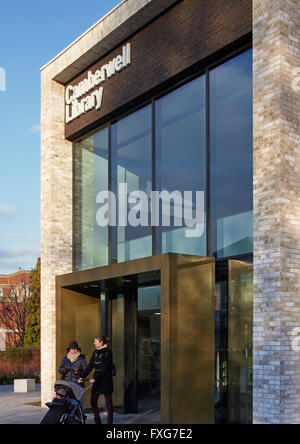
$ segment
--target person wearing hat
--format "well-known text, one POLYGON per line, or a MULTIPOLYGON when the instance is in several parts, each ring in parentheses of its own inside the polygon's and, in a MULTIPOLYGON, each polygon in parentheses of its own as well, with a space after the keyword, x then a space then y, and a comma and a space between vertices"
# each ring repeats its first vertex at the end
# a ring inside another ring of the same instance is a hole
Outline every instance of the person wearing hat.
MULTIPOLYGON (((70 382, 77 383, 78 379, 82 377, 85 372, 87 368, 87 362, 84 354, 81 353, 81 350, 76 341, 72 341, 69 345, 67 349, 67 355, 63 359, 60 367, 59 372, 62 376, 62 380, 70 382)), ((84 384, 82 383, 79 385, 84 386, 84 384)))

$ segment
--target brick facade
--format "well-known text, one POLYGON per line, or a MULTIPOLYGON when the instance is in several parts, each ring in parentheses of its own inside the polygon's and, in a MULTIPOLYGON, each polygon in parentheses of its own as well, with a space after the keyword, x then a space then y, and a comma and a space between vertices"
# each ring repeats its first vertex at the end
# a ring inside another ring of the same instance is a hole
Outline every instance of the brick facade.
POLYGON ((41 323, 41 354, 42 404, 52 398, 53 385, 56 375, 56 317, 55 276, 73 271, 73 204, 72 200, 73 186, 73 162, 72 143, 65 139, 65 86, 88 67, 107 55, 111 49, 119 47, 132 35, 138 43, 138 31, 147 45, 140 48, 140 52, 148 60, 147 71, 142 64, 134 66, 133 72, 139 69, 139 77, 135 76, 136 84, 132 83, 122 98, 115 96, 114 101, 108 102, 109 109, 104 109, 107 114, 117 106, 119 99, 129 109, 131 98, 141 94, 146 80, 148 89, 171 77, 188 68, 191 63, 200 62, 203 57, 207 58, 235 40, 250 32, 252 19, 250 0, 229 0, 225 3, 221 1, 191 0, 125 0, 99 22, 42 69, 41 128, 41 323), (165 47, 164 54, 167 58, 163 66, 161 62, 162 53, 158 56, 151 52, 154 35, 157 40, 156 47, 165 47), (200 10, 202 19, 194 21, 192 29, 190 22, 200 10), (186 24, 181 25, 182 16, 185 17, 186 24), (168 7, 174 7, 164 14, 168 7), (177 29, 182 29, 182 33, 177 33, 177 29), (181 45, 185 45, 183 52, 181 45))
POLYGON ((300 389, 299 380, 300 358, 299 353, 292 350, 292 328, 300 326, 300 184, 299 176, 300 154, 299 146, 300 136, 300 93, 293 89, 293 68, 300 67, 300 6, 298 0, 253 0, 253 69, 254 97, 254 331, 253 335, 254 357, 254 400, 253 411, 254 423, 300 423, 300 389))
MULTIPOLYGON (((25 270, 21 270, 15 273, 6 275, 0 275, 0 313, 2 310, 4 304, 10 303, 8 298, 11 294, 12 291, 17 291, 17 294, 21 296, 22 288, 22 283, 25 283, 27 287, 30 282, 31 271, 25 270)), ((7 327, 0 322, 0 330, 5 331, 6 335, 5 341, 7 346, 13 345, 13 336, 11 331, 7 331, 7 327)))
MULTIPOLYGON (((202 58, 209 59, 210 54, 251 31, 253 17, 254 158, 254 322, 253 341, 254 353, 253 398, 253 419, 255 423, 300 423, 299 353, 292 350, 293 327, 300 327, 300 184, 299 177, 300 153, 299 149, 300 131, 299 91, 292 87, 295 78, 293 69, 300 66, 300 17, 299 0, 228 0, 224 1, 184 0, 178 3, 173 0, 126 0, 42 69, 42 114, 41 118, 42 144, 42 218, 41 267, 42 379, 42 402, 50 401, 56 373, 56 327, 55 276, 73 271, 72 171, 73 167, 72 143, 65 139, 64 93, 66 84, 129 39, 138 39, 138 31, 155 35, 161 52, 153 56, 151 42, 143 48, 148 68, 144 80, 149 95, 159 78, 163 81, 184 71, 195 61, 194 54, 198 47, 202 58), (185 35, 176 32, 182 20, 192 20, 191 14, 199 16, 199 10, 201 15, 192 29, 186 28, 185 35), (144 26, 170 6, 175 7, 147 27, 144 26), (167 52, 172 55, 170 64, 161 63, 167 52), (182 51, 182 45, 190 45, 193 51, 182 51), (211 42, 220 42, 214 47, 211 42)), ((103 112, 110 114, 130 106, 131 99, 141 94, 142 86, 138 81, 127 90, 117 93, 106 104, 103 112)), ((69 129, 72 137, 84 129, 75 125, 69 129)), ((90 129, 96 124, 91 116, 91 120, 83 123, 90 129)))
POLYGON ((24 282, 28 285, 30 281, 31 271, 27 270, 20 270, 18 272, 6 275, 4 274, 0 274, 0 288, 7 288, 13 286, 17 288, 21 288, 21 283, 24 282))

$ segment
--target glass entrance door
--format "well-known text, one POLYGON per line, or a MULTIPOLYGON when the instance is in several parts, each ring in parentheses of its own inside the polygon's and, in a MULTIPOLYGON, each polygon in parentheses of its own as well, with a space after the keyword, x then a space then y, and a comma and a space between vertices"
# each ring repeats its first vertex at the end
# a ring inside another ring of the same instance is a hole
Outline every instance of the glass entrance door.
POLYGON ((252 394, 253 390, 252 386, 253 358, 253 296, 253 264, 249 262, 234 260, 228 260, 228 361, 229 365, 228 370, 229 379, 228 404, 229 423, 248 424, 252 423, 252 394))
POLYGON ((121 409, 123 413, 137 413, 137 384, 136 377, 137 371, 136 360, 137 352, 136 354, 137 340, 136 334, 137 312, 137 294, 134 288, 129 289, 113 290, 108 292, 108 331, 111 341, 114 362, 116 369, 116 375, 114 378, 114 388, 113 401, 115 406, 121 409))
POLYGON ((160 410, 160 383, 161 343, 160 339, 161 329, 160 294, 160 286, 133 288, 109 291, 108 296, 108 333, 111 339, 112 351, 117 374, 114 378, 114 405, 120 408, 125 413, 143 412, 149 410, 160 410))
POLYGON ((252 423, 252 363, 253 297, 253 266, 251 261, 233 260, 223 260, 216 263, 215 310, 215 418, 216 423, 245 424, 252 423))
POLYGON ((138 410, 140 412, 146 411, 151 409, 160 410, 161 378, 161 329, 160 286, 152 286, 148 287, 143 287, 138 289, 137 335, 137 367, 138 371, 137 376, 137 388, 138 410))

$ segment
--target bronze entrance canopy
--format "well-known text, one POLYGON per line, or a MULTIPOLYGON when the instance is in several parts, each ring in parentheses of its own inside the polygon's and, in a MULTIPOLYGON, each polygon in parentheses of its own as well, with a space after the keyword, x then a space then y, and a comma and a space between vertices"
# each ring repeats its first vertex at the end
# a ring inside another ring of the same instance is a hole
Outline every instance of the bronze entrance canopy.
MULTIPOLYGON (((214 355, 215 351, 214 336, 214 308, 215 262, 213 258, 201 257, 170 253, 150 257, 63 275, 56 278, 56 307, 57 367, 58 369, 68 343, 76 338, 86 355, 91 356, 93 337, 101 332, 101 304, 100 295, 96 298, 87 291, 78 291, 84 284, 104 282, 107 286, 116 284, 121 285, 129 277, 137 276, 144 273, 159 272, 161 289, 161 422, 167 424, 183 424, 214 423, 214 355)), ((118 324, 113 330, 112 343, 115 363, 120 362, 120 356, 115 356, 114 343, 121 340, 125 342, 130 339, 119 314, 112 314, 112 324, 118 324)), ((114 385, 115 389, 114 396, 115 400, 122 396, 123 386, 131 382, 126 380, 126 375, 117 369, 114 385)), ((126 309, 120 315, 126 317, 126 309)), ((121 356, 121 361, 125 360, 126 356, 121 356)))

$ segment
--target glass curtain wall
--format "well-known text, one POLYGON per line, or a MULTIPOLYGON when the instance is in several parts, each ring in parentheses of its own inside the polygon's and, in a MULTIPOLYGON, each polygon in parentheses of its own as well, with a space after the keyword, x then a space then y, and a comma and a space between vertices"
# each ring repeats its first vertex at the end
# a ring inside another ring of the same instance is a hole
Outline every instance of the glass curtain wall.
POLYGON ((203 213, 203 221, 198 234, 194 237, 188 237, 185 216, 185 208, 190 208, 192 217, 196 217, 196 192, 203 192, 203 203, 205 203, 206 192, 206 100, 205 96, 206 88, 205 76, 201 76, 158 100, 155 105, 155 127, 156 189, 161 192, 173 193, 174 199, 170 199, 170 205, 164 205, 169 203, 165 198, 161 199, 159 208, 160 222, 156 234, 156 250, 163 253, 172 252, 206 256, 206 225, 205 204, 202 209, 199 205, 197 210, 203 213), (171 218, 169 226, 164 226, 163 218, 167 216, 171 218), (189 196, 185 195, 186 191, 194 192, 189 196))
POLYGON ((149 217, 145 218, 150 212, 150 208, 152 185, 152 118, 151 105, 144 108, 112 125, 111 131, 112 149, 112 190, 117 198, 118 204, 117 218, 118 222, 116 232, 116 242, 112 247, 112 257, 117 258, 117 262, 122 262, 152 255, 152 232, 149 217), (128 217, 128 221, 122 219, 121 212, 128 217))
POLYGON ((108 249, 108 227, 102 227, 96 222, 97 213, 99 206, 96 202, 99 193, 108 190, 108 129, 106 128, 79 142, 74 144, 75 169, 74 170, 74 199, 75 201, 73 219, 74 217, 74 226, 75 264, 75 268, 81 270, 107 265, 109 260, 108 249))
POLYGON ((75 259, 76 269, 83 269, 150 256, 157 253, 173 252, 203 256, 212 255, 218 258, 237 256, 253 253, 253 234, 252 219, 253 215, 252 118, 252 50, 247 51, 154 101, 150 104, 75 144, 74 212, 75 224, 75 259), (116 198, 116 227, 99 226, 97 216, 100 206, 96 201, 98 193, 107 190, 113 191, 116 198), (151 217, 151 190, 160 193, 158 206, 159 218, 151 217), (197 209, 202 216, 202 223, 198 228, 198 233, 188 225, 196 216, 197 209), (123 208, 125 217, 120 219, 120 208, 123 208), (205 94, 209 83, 209 95, 205 94), (200 198, 196 200, 196 191, 200 198))
POLYGON ((252 144, 252 51, 249 50, 210 71, 210 194, 211 248, 211 252, 215 257, 219 258, 251 253, 253 249, 253 229, 252 225, 253 211, 253 196, 252 191, 253 185, 252 144))

